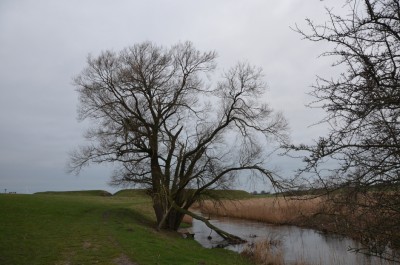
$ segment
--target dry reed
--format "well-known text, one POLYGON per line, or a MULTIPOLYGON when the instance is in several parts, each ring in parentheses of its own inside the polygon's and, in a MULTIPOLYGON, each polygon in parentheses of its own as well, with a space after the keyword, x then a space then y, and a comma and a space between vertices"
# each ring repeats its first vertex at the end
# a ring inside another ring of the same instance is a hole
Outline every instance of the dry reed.
POLYGON ((272 244, 269 240, 265 240, 250 244, 245 248, 241 254, 242 255, 248 258, 256 264, 259 265, 284 265, 284 257, 282 249, 279 244, 278 246, 272 244))
POLYGON ((182 222, 187 224, 192 225, 193 221, 193 218, 192 217, 188 215, 184 215, 183 220, 182 218, 182 222))
POLYGON ((322 204, 322 198, 314 198, 294 197, 289 198, 279 197, 269 197, 267 198, 258 198, 236 201, 222 201, 218 202, 206 201, 201 204, 198 208, 205 214, 231 217, 251 220, 275 224, 289 224, 298 223, 299 219, 310 217, 319 212, 322 204))
POLYGON ((301 257, 297 261, 293 262, 285 262, 283 248, 283 244, 282 240, 278 236, 274 234, 269 234, 271 235, 267 235, 267 239, 262 241, 258 241, 247 245, 241 253, 241 255, 246 257, 251 260, 254 264, 259 265, 312 265, 305 263, 301 257))

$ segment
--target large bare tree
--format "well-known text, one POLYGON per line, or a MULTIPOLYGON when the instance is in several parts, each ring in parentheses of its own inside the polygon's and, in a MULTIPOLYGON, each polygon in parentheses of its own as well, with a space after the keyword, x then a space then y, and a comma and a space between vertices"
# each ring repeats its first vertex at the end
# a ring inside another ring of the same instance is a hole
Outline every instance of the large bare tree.
POLYGON ((330 130, 327 136, 319 138, 314 145, 293 147, 298 150, 308 151, 309 155, 304 158, 307 165, 304 171, 312 172, 318 179, 318 183, 330 189, 340 188, 342 192, 334 193, 334 207, 330 213, 335 214, 341 231, 359 235, 369 251, 379 254, 385 251, 387 246, 400 249, 400 236, 398 228, 400 227, 400 170, 400 4, 398 0, 347 0, 344 7, 349 11, 345 16, 336 15, 331 9, 327 9, 329 20, 320 26, 307 19, 310 30, 296 29, 304 38, 316 42, 332 43, 332 49, 322 55, 337 58, 335 65, 343 71, 339 77, 330 79, 319 78, 311 94, 317 99, 310 106, 320 107, 326 111, 327 115, 323 121, 329 125, 330 130), (352 214, 343 214, 345 209, 352 214))
POLYGON ((224 73, 217 82, 210 82, 216 67, 216 52, 199 52, 190 42, 180 43, 170 48, 161 47, 149 42, 144 42, 125 49, 120 52, 105 51, 97 57, 88 57, 87 66, 75 80, 75 84, 80 97, 79 116, 81 120, 90 119, 93 126, 86 134, 89 144, 81 147, 71 155, 70 166, 71 171, 79 172, 83 166, 93 163, 113 162, 118 168, 112 178, 114 184, 135 184, 148 190, 153 202, 153 206, 159 227, 177 230, 185 213, 200 218, 187 210, 205 190, 215 188, 224 188, 240 176, 247 177, 254 175, 269 180, 273 185, 280 186, 279 178, 265 167, 267 152, 265 143, 271 140, 285 141, 287 137, 286 133, 287 123, 281 114, 273 112, 264 101, 265 85, 261 69, 252 66, 247 63, 239 63, 224 73))

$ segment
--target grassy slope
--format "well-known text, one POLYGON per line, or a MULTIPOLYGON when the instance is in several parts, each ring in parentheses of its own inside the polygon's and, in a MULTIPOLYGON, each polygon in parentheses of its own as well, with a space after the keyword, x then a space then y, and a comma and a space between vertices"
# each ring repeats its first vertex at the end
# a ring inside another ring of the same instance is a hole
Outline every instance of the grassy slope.
POLYGON ((251 194, 245 191, 241 190, 209 190, 204 192, 202 196, 204 200, 211 199, 217 199, 222 200, 226 199, 231 200, 237 200, 253 198, 254 196, 251 194))
POLYGON ((154 219, 151 207, 150 201, 139 192, 128 197, 118 196, 113 197, 61 194, 57 196, 46 194, 24 195, 0 195, 0 264, 4 265, 13 264, 102 264, 134 264, 121 262, 127 259, 140 265, 149 264, 249 264, 238 255, 224 249, 205 249, 201 247, 193 240, 183 239, 175 233, 169 232, 155 232, 154 227, 154 219))
POLYGON ((80 191, 54 191, 38 192, 34 194, 39 195, 63 195, 82 196, 112 196, 112 194, 106 191, 102 190, 82 190, 80 191))

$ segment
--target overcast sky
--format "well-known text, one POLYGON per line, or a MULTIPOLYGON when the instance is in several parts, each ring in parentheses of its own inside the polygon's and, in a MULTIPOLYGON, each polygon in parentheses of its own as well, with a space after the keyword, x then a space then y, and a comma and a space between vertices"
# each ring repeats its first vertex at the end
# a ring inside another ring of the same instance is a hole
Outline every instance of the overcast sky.
MULTIPOLYGON (((45 0, 0 0, 0 192, 11 191, 26 193, 49 190, 111 189, 107 184, 111 168, 95 166, 90 167, 77 176, 66 174, 65 167, 69 152, 84 142, 82 134, 87 124, 77 122, 77 94, 71 80, 84 68, 88 54, 98 55, 102 50, 111 49, 115 51, 142 41, 151 41, 167 47, 181 41, 190 40, 199 50, 215 50, 218 54, 219 69, 226 69, 240 60, 245 60, 264 69, 269 89, 265 98, 274 109, 282 111, 290 122, 292 140, 296 143, 309 142, 324 131, 323 127, 307 127, 322 117, 320 111, 307 109, 304 105, 312 100, 307 95, 318 74, 327 77, 332 75, 330 58, 317 58, 327 47, 320 43, 312 43, 304 40, 290 28, 297 24, 305 28, 305 17, 322 22, 327 19, 324 7, 330 7, 338 0, 205 0, 201 1, 187 0, 148 0, 144 1, 128 0, 113 1, 97 0, 67 0, 63 1, 45 0)), ((286 159, 275 159, 270 165, 280 167, 282 174, 290 175, 297 163, 286 159)))

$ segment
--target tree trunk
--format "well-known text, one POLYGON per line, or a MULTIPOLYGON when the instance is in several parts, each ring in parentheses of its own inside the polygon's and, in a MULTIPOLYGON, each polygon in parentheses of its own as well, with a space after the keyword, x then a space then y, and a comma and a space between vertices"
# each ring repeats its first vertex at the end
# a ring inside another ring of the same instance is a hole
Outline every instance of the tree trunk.
POLYGON ((170 201, 171 205, 175 211, 175 212, 179 213, 178 212, 182 214, 180 221, 182 221, 183 216, 186 214, 190 216, 195 219, 202 221, 207 226, 213 230, 218 234, 230 244, 237 244, 244 243, 247 241, 246 240, 222 230, 217 227, 213 225, 205 218, 192 212, 187 209, 183 208, 178 205, 173 201, 170 201))
POLYGON ((179 211, 174 208, 168 203, 168 204, 161 198, 159 198, 153 197, 153 208, 156 216, 157 224, 157 228, 160 229, 168 229, 176 231, 179 228, 185 214, 180 211, 179 211))
MULTIPOLYGON (((157 225, 161 225, 159 224, 163 223, 163 218, 165 214, 165 208, 162 203, 161 203, 159 199, 153 198, 153 208, 156 216, 157 224, 157 225)), ((161 227, 159 228, 163 228, 165 227, 161 227)))
POLYGON ((166 225, 169 229, 171 229, 175 231, 179 229, 181 223, 184 216, 184 214, 172 208, 168 215, 166 225))
POLYGON ((168 229, 176 231, 179 227, 185 214, 190 216, 205 223, 207 226, 213 230, 223 238, 230 244, 235 244, 247 242, 239 237, 231 234, 218 228, 213 225, 206 219, 200 216, 189 211, 189 210, 178 205, 176 201, 169 197, 165 198, 165 200, 157 193, 153 198, 153 206, 157 219, 157 225, 158 229, 168 229), (164 202, 168 200, 168 203, 164 202))

